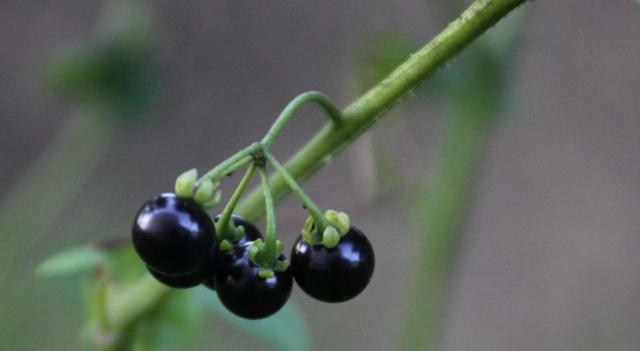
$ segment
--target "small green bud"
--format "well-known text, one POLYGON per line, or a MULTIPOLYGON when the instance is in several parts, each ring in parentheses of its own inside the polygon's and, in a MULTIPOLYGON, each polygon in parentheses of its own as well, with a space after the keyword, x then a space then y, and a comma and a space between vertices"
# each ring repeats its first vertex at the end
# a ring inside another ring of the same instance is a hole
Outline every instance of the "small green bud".
POLYGON ((258 274, 261 278, 266 279, 273 277, 275 274, 273 270, 271 269, 259 268, 259 270, 258 274))
POLYGON ((251 262, 256 263, 256 257, 258 254, 260 250, 259 249, 255 243, 253 244, 249 252, 249 258, 251 262))
POLYGON ((240 225, 241 226, 234 227, 233 230, 233 236, 235 241, 239 241, 244 235, 245 234, 245 230, 244 226, 240 225))
POLYGON ((304 230, 303 230, 301 234, 304 241, 305 241, 313 245, 316 244, 317 244, 317 240, 315 240, 314 236, 309 233, 308 231, 304 230))
POLYGON ((274 270, 278 272, 282 272, 287 270, 290 264, 291 263, 287 260, 281 260, 283 261, 278 261, 274 270))
POLYGON ((259 256, 264 249, 265 248, 265 244, 263 240, 262 239, 258 239, 253 242, 253 243, 251 248, 249 252, 249 257, 252 262, 257 263, 258 256, 259 256))
POLYGON ((284 245, 280 240, 276 240, 276 248, 278 252, 282 252, 284 249, 284 245))
POLYGON ((334 210, 327 210, 325 213, 325 218, 326 218, 328 222, 332 223, 336 221, 337 220, 338 212, 334 210))
POLYGON ((330 226, 328 227, 327 227, 323 233, 322 242, 325 247, 330 249, 336 247, 340 240, 340 235, 334 227, 330 226))
MULTIPOLYGON (((221 190, 216 190, 218 191, 215 191, 212 198, 207 202, 202 205, 204 209, 209 209, 214 207, 220 203, 221 197, 221 190)), ((217 182, 214 186, 215 189, 218 185, 217 182)))
POLYGON ((212 198, 214 190, 214 186, 212 181, 208 179, 207 179, 199 186, 194 196, 194 200, 201 205, 206 203, 212 198))
POLYGON ((233 246, 227 239, 223 240, 219 243, 219 247, 220 251, 224 251, 223 252, 231 250, 233 246))
POLYGON ((335 226, 341 236, 346 235, 350 228, 350 219, 348 215, 344 212, 340 212, 333 210, 327 210, 325 213, 325 217, 329 223, 333 226, 335 226))
POLYGON ((192 198, 194 186, 197 179, 197 170, 194 168, 183 173, 177 177, 175 184, 175 192, 177 196, 187 198, 192 198))

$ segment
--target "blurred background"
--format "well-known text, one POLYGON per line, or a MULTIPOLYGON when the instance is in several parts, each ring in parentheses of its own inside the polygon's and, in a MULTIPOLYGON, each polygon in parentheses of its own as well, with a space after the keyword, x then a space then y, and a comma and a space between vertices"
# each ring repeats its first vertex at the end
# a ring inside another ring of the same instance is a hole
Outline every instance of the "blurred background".
MULTIPOLYGON (((284 329, 279 339, 305 339, 298 344, 267 340, 254 329, 204 305, 200 332, 188 339, 194 349, 236 350, 263 346, 267 349, 362 350, 412 349, 471 350, 640 350, 640 218, 638 210, 640 195, 640 4, 631 0, 585 1, 529 2, 407 97, 368 132, 304 185, 321 207, 345 210, 368 235, 377 252, 376 272, 367 291, 351 302, 336 305, 317 302, 295 289, 289 314, 305 322, 298 328, 284 329)), ((149 196, 172 189, 176 175, 195 166, 203 172, 254 140, 259 140, 289 99, 306 90, 321 90, 344 107, 436 34, 461 11, 462 3, 440 0, 317 2, 155 1, 139 8, 103 1, 8 1, 0 2, 0 170, 0 339, 5 350, 82 350, 83 296, 79 277, 40 278, 34 272, 41 261, 61 251, 103 238, 128 235, 135 211, 149 196), (91 72, 102 69, 127 77, 97 86, 91 72)), ((318 108, 306 107, 273 147, 276 154, 285 160, 325 122, 318 108)), ((281 239, 290 248, 307 216, 299 203, 290 197, 277 208, 281 239)), ((239 179, 237 175, 222 184, 228 196, 239 179)))

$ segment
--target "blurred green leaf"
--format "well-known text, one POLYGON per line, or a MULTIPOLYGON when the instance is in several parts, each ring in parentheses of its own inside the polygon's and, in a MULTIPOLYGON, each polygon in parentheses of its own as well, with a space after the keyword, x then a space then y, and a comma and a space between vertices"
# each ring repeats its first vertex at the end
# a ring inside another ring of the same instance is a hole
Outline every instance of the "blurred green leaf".
POLYGON ((117 249, 112 250, 109 254, 109 258, 106 262, 106 270, 111 278, 116 282, 120 284, 137 281, 144 275, 148 273, 147 272, 145 265, 136 253, 132 246, 128 245, 117 249))
POLYGON ((521 10, 515 12, 460 54, 451 70, 442 70, 437 74, 444 76, 443 84, 433 92, 441 103, 446 117, 441 128, 439 144, 434 159, 436 163, 425 178, 416 203, 414 225, 421 249, 413 265, 421 268, 411 285, 407 300, 406 319, 402 328, 401 350, 437 350, 441 347, 443 323, 452 273, 455 269, 461 235, 464 230, 469 210, 473 203, 477 178, 484 153, 505 106, 513 99, 510 92, 514 54, 520 42, 525 12, 521 10))
POLYGON ((134 120, 146 114, 155 106, 159 92, 159 81, 153 53, 153 42, 150 9, 137 2, 114 1, 104 15, 96 36, 88 43, 61 51, 53 57, 45 69, 45 81, 52 91, 63 97, 70 97, 84 107, 102 112, 106 115, 124 120, 134 120))
POLYGON ((107 257, 105 253, 97 249, 90 246, 84 246, 64 251, 49 258, 36 267, 36 275, 43 277, 49 277, 69 275, 80 273, 89 270, 97 265, 105 262, 107 257))
POLYGON ((132 340, 132 350, 144 350, 163 351, 188 349, 190 345, 194 340, 194 336, 200 332, 204 316, 204 312, 201 301, 195 298, 186 291, 174 291, 169 299, 165 299, 162 307, 155 311, 150 315, 136 323, 134 334, 132 340))
POLYGON ((271 317, 260 320, 249 320, 237 317, 228 311, 219 301, 214 292, 203 287, 199 287, 192 290, 193 294, 208 307, 212 309, 215 313, 246 332, 271 344, 279 350, 288 351, 299 351, 310 350, 311 346, 310 333, 299 309, 291 301, 284 306, 281 311, 271 317))

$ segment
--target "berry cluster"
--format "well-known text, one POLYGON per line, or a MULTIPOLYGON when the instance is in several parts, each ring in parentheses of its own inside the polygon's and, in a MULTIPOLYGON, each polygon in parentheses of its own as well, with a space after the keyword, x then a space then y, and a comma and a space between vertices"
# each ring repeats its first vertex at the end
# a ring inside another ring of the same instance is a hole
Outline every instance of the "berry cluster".
MULTIPOLYGON (((136 217, 132 232, 134 247, 144 262, 150 274, 165 285, 175 288, 190 288, 202 284, 216 291, 222 303, 232 312, 245 318, 255 319, 266 317, 276 312, 285 304, 291 293, 293 278, 308 295, 319 300, 329 302, 343 302, 356 296, 366 287, 373 272, 374 258, 372 246, 360 230, 352 225, 334 248, 327 248, 320 243, 312 244, 301 236, 297 239, 291 254, 291 266, 266 277, 260 274, 261 267, 251 259, 252 248, 264 241, 263 235, 252 223, 237 215, 232 216, 233 227, 244 234, 229 248, 221 250, 214 223, 219 221, 220 215, 211 219, 200 205, 191 199, 178 197, 171 193, 165 193, 151 199, 143 205, 136 217)), ((279 255, 279 262, 286 262, 284 255, 279 255)))
POLYGON ((373 273, 375 260, 372 246, 362 231, 350 224, 350 218, 346 213, 329 210, 323 213, 305 193, 286 169, 269 151, 271 143, 299 105, 306 100, 319 100, 331 115, 335 123, 341 122, 338 110, 321 94, 313 92, 304 94, 292 102, 293 108, 286 108, 262 141, 251 145, 227 159, 197 180, 197 170, 186 171, 176 179, 175 193, 165 193, 151 199, 142 206, 135 218, 132 233, 134 247, 152 275, 159 281, 173 288, 189 288, 202 284, 214 290, 225 307, 237 315, 245 318, 256 319, 268 317, 282 308, 290 296, 294 281, 309 295, 324 302, 343 302, 353 298, 365 289, 373 273), (270 182, 266 170, 267 165, 271 165, 303 203, 310 215, 291 252, 290 262, 282 252, 285 247, 277 237, 274 202, 270 182), (266 222, 266 236, 262 234, 251 222, 234 214, 235 207, 257 169, 260 175, 265 202, 266 222), (248 164, 247 171, 221 214, 211 218, 205 210, 219 203, 220 192, 216 192, 217 182, 222 176, 248 164))

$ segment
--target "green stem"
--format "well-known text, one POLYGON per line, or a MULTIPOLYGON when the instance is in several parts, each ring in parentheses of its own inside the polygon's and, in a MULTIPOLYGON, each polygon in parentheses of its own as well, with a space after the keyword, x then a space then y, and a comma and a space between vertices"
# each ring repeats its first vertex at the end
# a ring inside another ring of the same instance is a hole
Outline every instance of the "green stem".
POLYGON ((259 143, 254 143, 249 146, 239 151, 206 173, 196 182, 196 186, 199 186, 204 180, 209 179, 213 182, 217 181, 223 176, 238 169, 239 168, 251 162, 252 160, 251 154, 261 149, 262 145, 259 143))
POLYGON ((281 132, 284 127, 300 108, 306 103, 312 101, 317 102, 325 111, 335 125, 339 125, 343 122, 341 110, 337 107, 329 97, 317 91, 309 91, 299 95, 290 102, 281 113, 276 120, 261 142, 264 148, 268 149, 281 132))
MULTIPOLYGON (((452 22, 430 42, 392 72, 381 82, 343 111, 343 121, 338 129, 333 122, 325 126, 301 149, 287 162, 286 169, 293 178, 300 181, 310 177, 333 157, 375 123, 380 116, 394 105, 400 97, 412 89, 507 14, 526 0, 476 0, 465 10, 459 18, 452 22)), ((249 194, 246 199, 239 204, 237 211, 253 221, 264 214, 262 194, 256 190, 249 194)), ((274 201, 281 201, 289 191, 285 178, 282 173, 278 173, 271 178, 274 201)))
POLYGON ((275 207, 272 195, 271 187, 269 183, 269 178, 266 171, 264 167, 260 167, 259 170, 263 192, 265 200, 266 216, 266 236, 265 241, 267 249, 271 252, 275 253, 274 257, 277 257, 276 240, 277 242, 277 231, 275 215, 275 207))
POLYGON ((248 168, 246 172, 238 186, 235 190, 231 198, 227 204, 217 224, 217 234, 220 240, 228 239, 228 235, 224 235, 228 233, 230 220, 233 213, 240 197, 241 197, 247 187, 253 176, 255 172, 256 166, 252 163, 248 168))
POLYGON ((288 172, 284 166, 268 151, 264 151, 264 154, 268 162, 273 165, 277 173, 281 175, 290 189, 302 202, 316 223, 318 233, 323 233, 324 229, 329 225, 321 210, 302 189, 300 185, 295 180, 288 172))

